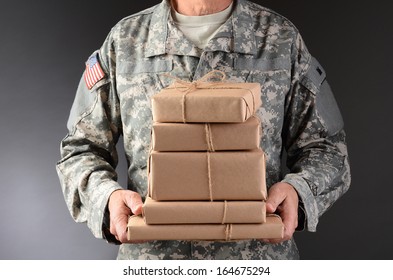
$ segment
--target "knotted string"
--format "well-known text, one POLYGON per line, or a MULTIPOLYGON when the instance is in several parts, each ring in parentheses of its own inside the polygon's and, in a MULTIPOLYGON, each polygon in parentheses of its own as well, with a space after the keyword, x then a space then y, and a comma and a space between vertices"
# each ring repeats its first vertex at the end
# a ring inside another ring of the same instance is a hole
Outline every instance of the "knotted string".
POLYGON ((191 81, 185 81, 178 78, 169 74, 164 74, 162 75, 174 80, 176 81, 172 86, 170 86, 183 93, 182 100, 182 115, 183 123, 186 123, 186 97, 189 93, 194 91, 198 89, 209 88, 223 83, 226 79, 226 75, 223 71, 217 70, 213 70, 205 75, 199 79, 195 81, 189 82, 191 81), (218 77, 219 82, 210 82, 214 77, 218 77))
POLYGON ((212 70, 199 79, 195 81, 191 81, 193 82, 183 80, 169 74, 162 74, 165 76, 176 81, 175 82, 172 86, 182 92, 188 93, 200 88, 208 88, 213 85, 216 85, 225 81, 226 79, 226 75, 223 71, 217 70, 212 70), (210 81, 215 77, 216 77, 218 78, 219 82, 214 82, 210 81))

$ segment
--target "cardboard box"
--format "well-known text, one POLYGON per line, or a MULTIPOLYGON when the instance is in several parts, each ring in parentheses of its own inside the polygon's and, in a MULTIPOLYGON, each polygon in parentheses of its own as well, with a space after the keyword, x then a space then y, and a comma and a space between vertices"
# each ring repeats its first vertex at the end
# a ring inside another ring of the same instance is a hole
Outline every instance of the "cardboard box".
POLYGON ((148 197, 147 197, 143 206, 143 214, 146 224, 217 224, 240 223, 262 223, 266 222, 266 209, 264 201, 216 201, 212 202, 208 201, 156 201, 148 197))
POLYGON ((243 122, 252 116, 261 105, 261 88, 259 83, 223 83, 200 83, 194 89, 188 89, 182 85, 173 85, 164 89, 152 97, 153 120, 156 122, 185 122, 190 123, 237 122, 243 122))
POLYGON ((265 223, 255 224, 201 224, 197 225, 193 224, 183 225, 146 225, 142 216, 131 216, 129 219, 127 229, 127 237, 129 241, 144 240, 207 240, 228 241, 266 238, 270 239, 283 237, 284 226, 280 217, 276 215, 268 215, 265 223))
POLYGON ((151 152, 149 160, 149 196, 155 200, 197 200, 201 201, 224 200, 266 200, 265 158, 262 150, 255 150, 251 151, 213 152, 151 152))
POLYGON ((204 124, 196 123, 191 124, 175 123, 154 123, 152 127, 152 149, 155 151, 209 151, 236 150, 250 150, 259 148, 261 136, 261 126, 260 121, 255 115, 243 123, 208 123, 204 124))

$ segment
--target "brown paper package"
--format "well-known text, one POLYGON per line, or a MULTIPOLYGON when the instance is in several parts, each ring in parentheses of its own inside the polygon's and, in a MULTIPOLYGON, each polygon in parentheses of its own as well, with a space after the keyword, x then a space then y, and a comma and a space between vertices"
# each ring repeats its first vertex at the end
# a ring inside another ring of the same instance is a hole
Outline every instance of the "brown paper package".
POLYGON ((148 197, 147 197, 143 206, 143 214, 146 224, 217 224, 240 223, 262 223, 266 222, 266 213, 265 202, 261 201, 216 201, 212 202, 208 201, 156 201, 148 197))
POLYGON ((263 151, 259 149, 251 151, 215 152, 153 152, 150 154, 149 171, 149 195, 152 199, 160 201, 187 200, 211 201, 214 200, 266 200, 265 160, 263 151))
POLYGON ((210 84, 202 85, 190 92, 187 92, 187 88, 181 86, 172 86, 164 89, 152 97, 153 120, 156 122, 194 122, 201 123, 230 122, 243 122, 252 116, 261 105, 261 89, 259 83, 219 83, 215 84, 210 84))
POLYGON ((225 241, 238 240, 257 239, 266 238, 270 239, 283 237, 283 224, 280 217, 275 215, 265 217, 267 222, 259 224, 201 224, 197 225, 193 224, 183 225, 147 225, 144 221, 143 217, 139 216, 131 216, 129 219, 127 229, 127 236, 129 241, 142 240, 220 240, 225 241))
POLYGON ((155 151, 202 151, 243 150, 251 150, 259 148, 261 135, 261 126, 259 120, 255 115, 243 123, 224 123, 205 124, 161 123, 154 123, 152 129, 152 149, 155 151))

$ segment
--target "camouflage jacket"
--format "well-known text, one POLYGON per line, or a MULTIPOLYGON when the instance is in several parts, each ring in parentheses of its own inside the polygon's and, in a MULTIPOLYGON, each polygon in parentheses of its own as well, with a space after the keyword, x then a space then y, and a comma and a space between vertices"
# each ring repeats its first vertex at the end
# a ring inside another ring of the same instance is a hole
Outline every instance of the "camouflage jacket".
MULTIPOLYGON (((89 89, 83 79, 80 83, 67 125, 69 132, 61 144, 61 160, 56 164, 66 202, 73 218, 78 222, 86 222, 95 237, 112 240, 104 230, 107 217, 106 208, 108 198, 113 191, 122 188, 117 182, 115 168, 118 161, 116 147, 119 137, 123 136, 125 152, 128 164, 128 189, 136 191, 145 197, 147 189, 147 172, 146 168, 149 151, 152 116, 150 97, 173 82, 164 73, 189 81, 196 80, 215 68, 225 72, 231 82, 259 82, 262 86, 262 107, 256 114, 261 118, 263 133, 261 145, 267 156, 267 187, 279 181, 289 182, 298 192, 305 217, 303 227, 307 230, 315 232, 319 217, 349 188, 350 175, 343 122, 322 67, 309 53, 298 31, 290 21, 276 13, 259 5, 243 0, 236 1, 231 16, 210 41, 204 50, 200 50, 177 29, 171 19, 169 1, 165 0, 158 5, 123 19, 111 31, 101 48, 95 54, 106 76, 89 89), (281 161, 284 149, 287 155, 288 174, 283 172, 281 161)), ((118 259, 290 259, 299 257, 294 239, 274 246, 255 240, 236 242, 209 242, 157 241, 140 244, 121 244, 118 259)))

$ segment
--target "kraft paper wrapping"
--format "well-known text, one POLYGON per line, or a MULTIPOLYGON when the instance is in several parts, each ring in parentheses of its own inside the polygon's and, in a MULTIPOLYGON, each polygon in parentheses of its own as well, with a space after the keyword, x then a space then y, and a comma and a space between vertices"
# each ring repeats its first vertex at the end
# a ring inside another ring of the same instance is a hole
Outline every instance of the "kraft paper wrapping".
POLYGON ((192 88, 185 87, 181 84, 173 85, 162 90, 152 97, 153 122, 157 122, 210 123, 232 123, 243 122, 252 116, 261 105, 261 89, 259 83, 229 83, 224 82, 220 83, 199 83, 192 88))
POLYGON ((139 216, 131 216, 129 219, 127 229, 127 236, 129 241, 144 240, 206 240, 229 241, 268 238, 266 239, 282 238, 284 229, 282 221, 280 217, 276 215, 268 215, 265 223, 255 224, 201 224, 197 225, 193 224, 183 225, 177 225, 173 224, 169 225, 147 225, 144 221, 143 217, 139 216))
POLYGON ((152 129, 152 149, 155 151, 210 151, 233 150, 251 150, 259 148, 261 136, 261 127, 260 120, 254 116, 243 123, 213 123, 199 124, 195 123, 191 124, 175 123, 154 123, 152 129))
POLYGON ((216 201, 212 202, 208 201, 155 201, 148 197, 147 197, 143 206, 143 214, 146 224, 217 224, 240 223, 262 223, 266 222, 266 210, 264 201, 216 201))
POLYGON ((149 160, 149 195, 152 199, 160 201, 189 200, 209 201, 218 200, 266 200, 265 157, 261 149, 250 151, 216 152, 151 152, 149 160))

